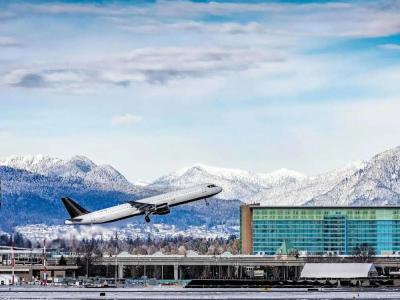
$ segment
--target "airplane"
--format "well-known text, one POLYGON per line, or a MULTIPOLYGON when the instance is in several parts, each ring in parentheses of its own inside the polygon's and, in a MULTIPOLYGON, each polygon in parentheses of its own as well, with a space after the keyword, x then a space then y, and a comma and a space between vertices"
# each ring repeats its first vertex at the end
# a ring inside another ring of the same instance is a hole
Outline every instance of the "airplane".
POLYGON ((64 221, 66 225, 86 225, 108 223, 140 215, 145 215, 145 221, 150 223, 150 215, 164 215, 170 213, 170 208, 182 204, 205 199, 208 206, 208 203, 206 199, 215 195, 221 192, 222 188, 214 184, 206 184, 198 186, 184 189, 154 196, 136 201, 129 201, 126 203, 91 212, 82 207, 73 200, 67 197, 62 198, 62 201, 71 218, 64 221))

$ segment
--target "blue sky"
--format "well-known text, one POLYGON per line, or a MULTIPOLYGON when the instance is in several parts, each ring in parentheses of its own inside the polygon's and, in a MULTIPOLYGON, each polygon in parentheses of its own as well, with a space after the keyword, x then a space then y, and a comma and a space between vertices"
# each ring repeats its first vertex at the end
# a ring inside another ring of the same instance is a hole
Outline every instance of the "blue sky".
POLYGON ((268 172, 283 167, 309 174, 323 172, 346 164, 354 160, 366 159, 378 152, 400 144, 400 83, 400 6, 398 1, 275 1, 271 2, 259 1, 57 1, 0 1, 0 157, 18 154, 48 154, 64 158, 77 154, 85 155, 97 162, 112 164, 131 180, 143 179, 150 180, 173 170, 199 162, 216 166, 246 169, 255 172, 268 172))

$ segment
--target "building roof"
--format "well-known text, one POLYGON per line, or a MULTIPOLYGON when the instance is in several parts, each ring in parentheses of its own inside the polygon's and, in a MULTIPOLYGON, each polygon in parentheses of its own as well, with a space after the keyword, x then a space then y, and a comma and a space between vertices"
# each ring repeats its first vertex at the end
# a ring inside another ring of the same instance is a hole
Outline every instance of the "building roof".
MULTIPOLYGON (((10 280, 11 282, 13 275, 9 274, 8 274, 0 274, 0 280, 10 280)), ((14 280, 17 281, 18 281, 19 277, 20 276, 14 275, 14 280)))
POLYGON ((301 278, 362 278, 366 278, 376 276, 377 272, 375 267, 373 263, 306 263, 301 273, 301 278))
POLYGON ((284 255, 288 255, 294 252, 295 250, 291 245, 290 241, 288 241, 284 240, 280 247, 277 249, 276 254, 284 255))

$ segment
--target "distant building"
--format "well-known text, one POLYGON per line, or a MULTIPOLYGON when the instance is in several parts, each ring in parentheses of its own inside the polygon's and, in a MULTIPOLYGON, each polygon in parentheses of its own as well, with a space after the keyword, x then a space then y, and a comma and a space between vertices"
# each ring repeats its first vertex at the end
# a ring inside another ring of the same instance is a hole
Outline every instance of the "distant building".
POLYGON ((400 251, 400 207, 275 207, 271 207, 255 205, 243 205, 241 209, 241 248, 243 254, 259 254, 274 255, 279 254, 290 245, 290 253, 317 255, 387 255, 400 251))
POLYGON ((10 274, 0 274, 0 285, 7 285, 18 284, 19 282, 19 277, 15 275, 13 276, 10 274))
POLYGON ((11 274, 14 272, 14 283, 23 282, 27 282, 39 280, 43 280, 45 272, 47 277, 47 281, 59 281, 67 277, 75 277, 75 271, 80 268, 75 263, 75 256, 72 257, 73 262, 66 256, 69 260, 68 265, 59 265, 59 261, 61 256, 54 252, 54 257, 50 251, 46 261, 47 263, 46 272, 44 271, 43 260, 43 249, 36 248, 34 249, 16 248, 12 249, 11 247, 4 246, 0 246, 0 285, 5 285, 10 284, 12 276, 11 274))
POLYGON ((301 273, 300 278, 307 279, 357 279, 374 277, 378 276, 378 274, 374 264, 370 263, 306 263, 301 273))

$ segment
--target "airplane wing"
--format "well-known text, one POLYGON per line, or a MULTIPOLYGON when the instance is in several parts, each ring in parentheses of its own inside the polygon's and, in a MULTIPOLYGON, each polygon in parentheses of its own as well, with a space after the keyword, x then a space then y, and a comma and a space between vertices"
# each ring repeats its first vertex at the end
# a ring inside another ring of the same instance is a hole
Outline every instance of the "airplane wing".
POLYGON ((129 204, 133 207, 137 208, 139 210, 144 212, 149 210, 154 209, 155 206, 152 204, 145 203, 133 201, 128 201, 129 204))

